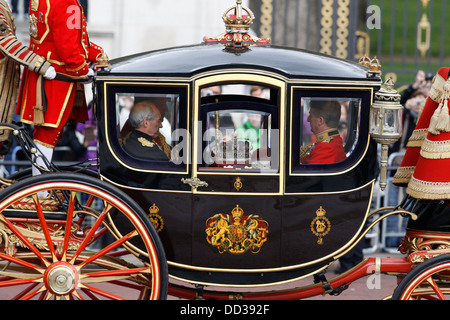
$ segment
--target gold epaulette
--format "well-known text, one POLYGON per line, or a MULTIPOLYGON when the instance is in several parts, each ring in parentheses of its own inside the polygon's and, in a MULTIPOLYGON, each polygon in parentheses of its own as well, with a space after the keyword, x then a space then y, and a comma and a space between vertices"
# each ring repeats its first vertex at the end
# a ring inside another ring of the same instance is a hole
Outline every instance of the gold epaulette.
POLYGON ((155 143, 150 141, 143 137, 139 137, 138 140, 142 145, 142 146, 147 147, 154 147, 155 143))

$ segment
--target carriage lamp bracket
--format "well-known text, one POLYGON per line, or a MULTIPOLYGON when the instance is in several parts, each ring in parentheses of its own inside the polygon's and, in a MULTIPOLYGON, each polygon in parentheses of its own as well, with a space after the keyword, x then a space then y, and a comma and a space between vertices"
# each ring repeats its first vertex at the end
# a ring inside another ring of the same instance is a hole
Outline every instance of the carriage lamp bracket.
POLYGON ((328 294, 332 296, 337 296, 347 289, 348 289, 349 285, 348 284, 344 284, 340 286, 337 288, 333 288, 331 284, 328 281, 326 277, 326 271, 322 271, 314 275, 314 283, 317 284, 322 284, 323 294, 323 295, 328 294))
POLYGON ((388 157, 389 145, 394 143, 401 138, 403 129, 402 127, 403 107, 400 103, 400 94, 395 90, 393 81, 389 78, 377 93, 375 93, 375 98, 370 110, 369 123, 370 121, 370 135, 372 139, 381 145, 381 158, 380 165, 379 184, 382 191, 384 190, 387 184, 387 177, 388 157))

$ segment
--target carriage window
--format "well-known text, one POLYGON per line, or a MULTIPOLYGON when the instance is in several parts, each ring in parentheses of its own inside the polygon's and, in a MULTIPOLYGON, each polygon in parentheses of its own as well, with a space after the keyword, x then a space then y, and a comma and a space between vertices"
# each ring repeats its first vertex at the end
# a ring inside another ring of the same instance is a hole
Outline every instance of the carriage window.
POLYGON ((119 140, 125 151, 134 157, 149 160, 165 161, 174 160, 172 149, 178 142, 174 134, 180 127, 179 114, 179 105, 180 97, 176 94, 159 94, 137 93, 116 93, 116 103, 117 125, 119 128, 119 140))
POLYGON ((273 148, 278 148, 279 140, 279 128, 277 97, 277 90, 265 87, 242 84, 231 84, 220 87, 220 93, 215 96, 211 92, 211 97, 203 93, 212 91, 212 87, 202 88, 201 126, 202 130, 203 153, 202 162, 199 166, 199 171, 220 171, 247 170, 251 172, 267 172, 272 173, 278 171, 278 152, 272 153, 273 148))
POLYGON ((300 100, 302 115, 300 119, 299 127, 301 128, 299 145, 300 151, 298 162, 305 165, 322 164, 331 164, 338 163, 345 160, 352 152, 358 140, 358 128, 360 112, 361 99, 357 98, 331 98, 305 97, 300 100))
POLYGON ((224 111, 216 111, 208 112, 206 120, 206 130, 204 134, 204 139, 206 146, 204 154, 205 158, 204 160, 207 167, 225 168, 260 169, 271 169, 271 164, 269 151, 271 144, 271 137, 270 133, 272 117, 270 113, 258 111, 244 110, 228 110, 224 111))

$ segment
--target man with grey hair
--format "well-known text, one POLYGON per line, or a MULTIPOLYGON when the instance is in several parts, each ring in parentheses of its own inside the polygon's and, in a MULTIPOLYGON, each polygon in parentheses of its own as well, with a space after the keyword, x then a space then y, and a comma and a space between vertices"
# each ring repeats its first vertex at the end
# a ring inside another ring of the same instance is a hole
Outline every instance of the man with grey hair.
POLYGON ((166 143, 164 138, 159 131, 162 126, 163 117, 157 107, 152 103, 148 101, 143 101, 135 105, 130 112, 129 121, 132 128, 132 131, 130 135, 124 142, 124 149, 131 155, 135 157, 150 160, 168 161, 171 157, 171 147, 166 143))

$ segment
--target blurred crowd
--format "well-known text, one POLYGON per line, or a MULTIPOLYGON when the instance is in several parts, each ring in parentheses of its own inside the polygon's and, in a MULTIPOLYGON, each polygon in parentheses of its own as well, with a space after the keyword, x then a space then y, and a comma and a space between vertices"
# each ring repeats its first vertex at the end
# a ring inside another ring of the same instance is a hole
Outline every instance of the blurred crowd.
MULTIPOLYGON (((389 150, 390 156, 393 160, 391 164, 392 168, 399 166, 402 160, 406 147, 408 141, 415 128, 418 119, 424 106, 429 93, 434 75, 427 73, 422 70, 418 70, 412 83, 406 86, 403 92, 400 88, 401 97, 400 104, 404 107, 403 124, 403 135, 395 144, 391 145, 389 150)), ((389 251, 390 250, 395 252, 399 245, 405 232, 407 219, 397 215, 386 217, 383 221, 383 242, 381 246, 383 250, 389 251)), ((371 245, 362 240, 361 243, 346 255, 339 259, 340 263, 340 268, 336 270, 337 274, 343 273, 356 265, 363 260, 363 248, 371 245)), ((405 194, 405 189, 393 185, 391 179, 384 194, 384 206, 389 206, 396 207, 401 201, 405 194)), ((396 173, 394 168, 390 173, 392 177, 396 173)))
MULTIPOLYGON (((20 13, 22 9, 25 14, 29 13, 28 12, 30 0, 23 0, 23 8, 19 8, 20 2, 19 0, 6 0, 6 1, 10 6, 12 13, 16 16, 20 13)), ((80 5, 84 8, 83 9, 86 19, 88 19, 88 0, 79 0, 80 5)))
MULTIPOLYGON (((424 70, 418 70, 412 83, 407 86, 401 93, 401 98, 400 103, 404 106, 403 121, 403 135, 396 143, 390 146, 390 154, 393 160, 391 164, 393 168, 399 166, 402 160, 406 147, 408 141, 415 128, 418 119, 424 106, 430 91, 434 75, 423 71, 424 70)), ((385 197, 387 197, 386 206, 397 206, 401 201, 405 195, 405 190, 389 183, 385 197)), ((387 217, 387 232, 403 232, 406 224, 406 219, 397 216, 387 217)), ((387 238, 386 245, 390 247, 397 247, 401 239, 397 237, 387 238)), ((395 175, 395 170, 392 170, 391 176, 395 175)))

